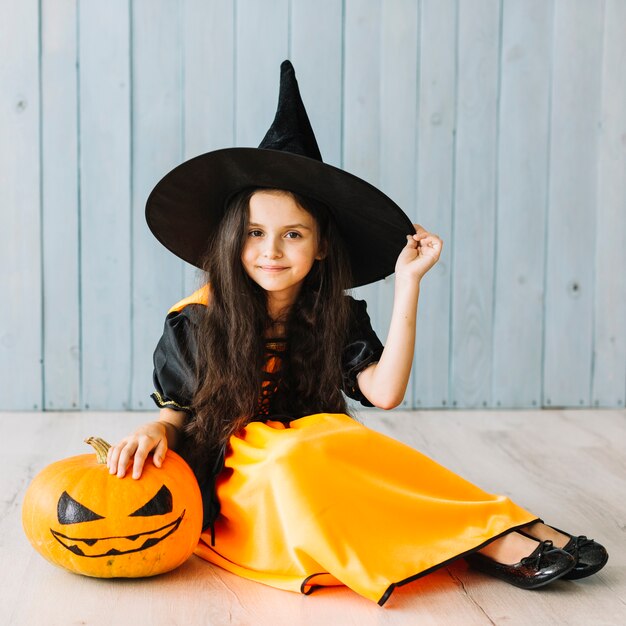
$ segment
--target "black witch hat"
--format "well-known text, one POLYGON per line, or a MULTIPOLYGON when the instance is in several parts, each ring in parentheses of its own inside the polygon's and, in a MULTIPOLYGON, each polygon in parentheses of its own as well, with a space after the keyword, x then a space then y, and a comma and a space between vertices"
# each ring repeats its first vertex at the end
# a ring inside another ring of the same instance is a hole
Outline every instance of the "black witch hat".
POLYGON ((202 154, 179 165, 161 179, 150 194, 146 206, 146 220, 154 236, 168 249, 182 259, 200 268, 209 236, 222 218, 228 199, 240 190, 252 187, 283 189, 316 199, 326 205, 337 225, 351 261, 354 287, 374 282, 393 273, 397 257, 406 242, 406 235, 416 232, 410 220, 397 204, 371 184, 345 171, 323 162, 316 140, 300 95, 293 65, 287 60, 281 64, 280 95, 275 119, 258 148, 226 148, 202 154))

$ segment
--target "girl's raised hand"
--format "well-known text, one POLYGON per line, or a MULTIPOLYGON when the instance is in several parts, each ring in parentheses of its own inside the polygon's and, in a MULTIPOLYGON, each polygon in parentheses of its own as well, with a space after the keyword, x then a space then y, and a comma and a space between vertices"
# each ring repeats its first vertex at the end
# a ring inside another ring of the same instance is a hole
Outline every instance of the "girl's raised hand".
POLYGON ((418 224, 414 224, 417 233, 413 235, 407 235, 407 243, 400 253, 397 260, 395 268, 396 279, 407 279, 419 281, 429 269, 431 269, 439 259, 443 244, 442 240, 437 236, 428 232, 418 224))
POLYGON ((107 457, 107 465, 111 474, 116 474, 120 479, 124 476, 131 460, 133 460, 132 478, 138 479, 141 475, 146 460, 149 454, 154 450, 153 460, 155 465, 160 468, 168 447, 166 424, 162 421, 156 421, 142 425, 132 434, 124 438, 117 444, 109 449, 107 457))

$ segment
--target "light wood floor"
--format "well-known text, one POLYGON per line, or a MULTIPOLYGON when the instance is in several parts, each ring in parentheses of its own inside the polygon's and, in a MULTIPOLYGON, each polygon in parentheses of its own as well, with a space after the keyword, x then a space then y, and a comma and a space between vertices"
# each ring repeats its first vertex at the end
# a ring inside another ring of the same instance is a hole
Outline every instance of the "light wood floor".
POLYGON ((396 590, 383 609, 346 588, 323 589, 309 596, 278 590, 242 579, 192 556, 183 566, 170 573, 149 579, 121 580, 92 579, 68 573, 49 564, 34 551, 23 534, 20 519, 22 497, 31 478, 51 461, 87 451, 82 439, 93 434, 114 441, 153 416, 148 413, 0 413, 4 438, 0 460, 1 499, 0 526, 0 624, 35 625, 196 625, 356 625, 411 624, 430 625, 535 624, 626 625, 626 410, 552 410, 538 411, 362 412, 363 422, 414 447, 488 491, 505 494, 552 525, 597 539, 607 547, 611 559, 599 574, 579 581, 558 581, 540 590, 524 591, 472 571, 461 561, 396 590))

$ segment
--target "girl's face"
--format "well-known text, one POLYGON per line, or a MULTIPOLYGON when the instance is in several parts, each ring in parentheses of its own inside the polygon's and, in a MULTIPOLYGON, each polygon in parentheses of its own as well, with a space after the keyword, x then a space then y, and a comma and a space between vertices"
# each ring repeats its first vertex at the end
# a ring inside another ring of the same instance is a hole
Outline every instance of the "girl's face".
POLYGON ((291 305, 295 300, 305 278, 315 262, 323 257, 319 250, 317 225, 315 219, 297 204, 290 194, 269 190, 256 192, 250 197, 247 236, 242 253, 242 263, 248 276, 266 291, 270 297, 270 301, 281 306, 291 305))

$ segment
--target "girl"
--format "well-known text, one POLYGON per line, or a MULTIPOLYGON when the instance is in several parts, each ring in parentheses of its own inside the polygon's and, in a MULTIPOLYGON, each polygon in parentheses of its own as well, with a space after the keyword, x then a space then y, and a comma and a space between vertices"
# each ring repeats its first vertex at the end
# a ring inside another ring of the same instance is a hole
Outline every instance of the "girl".
POLYGON ((132 478, 139 478, 149 454, 159 468, 168 448, 178 449, 192 466, 200 484, 204 502, 204 528, 196 554, 244 577, 281 588, 309 593, 319 586, 342 584, 383 605, 395 588, 463 556, 472 566, 522 588, 536 588, 559 578, 579 578, 597 572, 609 557, 599 543, 554 529, 504 496, 488 494, 413 449, 369 429, 349 416, 343 393, 367 406, 390 409, 401 403, 408 383, 414 348, 416 315, 421 278, 441 257, 442 239, 411 222, 389 198, 363 180, 323 163, 299 94, 292 65, 287 60, 281 67, 281 89, 276 119, 259 147, 215 151, 182 164, 161 180, 149 197, 146 212, 150 229, 169 250, 206 271, 203 287, 170 309, 154 358, 155 403, 161 408, 159 419, 143 426, 109 450, 108 470, 122 478, 132 466, 132 478), (371 327, 365 303, 343 294, 349 288, 377 280, 395 270, 395 291, 391 324, 384 348, 371 327))

